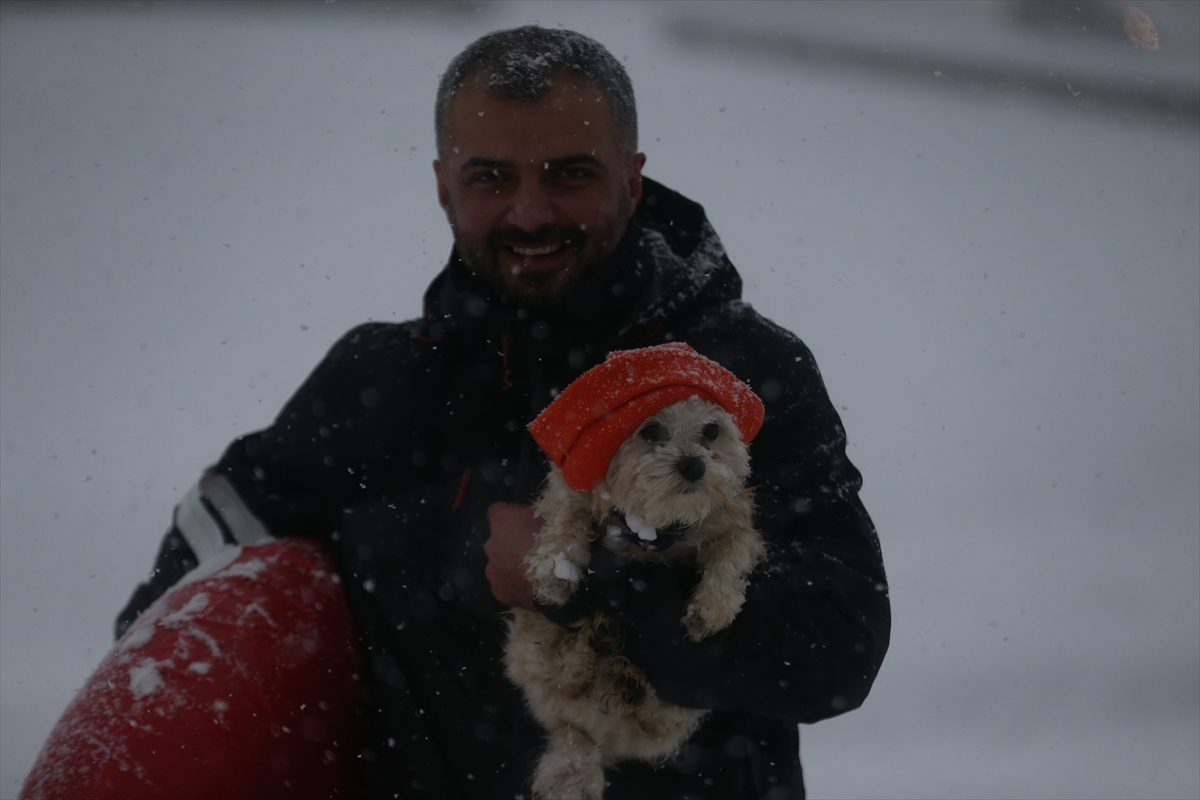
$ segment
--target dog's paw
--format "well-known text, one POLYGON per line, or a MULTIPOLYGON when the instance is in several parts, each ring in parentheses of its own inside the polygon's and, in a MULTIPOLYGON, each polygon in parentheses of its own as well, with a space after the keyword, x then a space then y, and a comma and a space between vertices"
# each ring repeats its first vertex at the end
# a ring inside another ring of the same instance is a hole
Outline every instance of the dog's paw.
POLYGON ((715 605, 694 599, 688 606, 685 614, 681 621, 690 638, 694 641, 699 641, 729 626, 732 622, 740 606, 732 609, 725 605, 715 605))
POLYGON ((563 551, 551 553, 537 553, 528 560, 530 567, 527 574, 537 600, 545 604, 561 605, 569 599, 583 575, 583 569, 568 558, 563 551))
POLYGON ((693 641, 699 641, 714 633, 716 629, 711 626, 708 621, 697 613, 694 605, 689 605, 687 612, 684 616, 681 621, 687 633, 689 639, 693 641))
POLYGON ((604 787, 601 748, 584 733, 569 726, 550 731, 550 746, 540 759, 535 769, 532 789, 535 800, 602 800, 604 787))
POLYGON ((537 601, 544 605, 564 605, 574 593, 575 583, 557 578, 550 578, 545 580, 534 583, 534 594, 537 601))

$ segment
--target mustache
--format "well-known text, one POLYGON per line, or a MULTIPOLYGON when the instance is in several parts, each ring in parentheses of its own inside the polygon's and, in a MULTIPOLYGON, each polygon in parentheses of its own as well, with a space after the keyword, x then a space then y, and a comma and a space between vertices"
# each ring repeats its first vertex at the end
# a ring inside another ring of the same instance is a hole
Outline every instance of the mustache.
POLYGON ((531 232, 512 226, 499 227, 489 235, 488 240, 493 249, 503 246, 510 246, 514 245, 530 247, 561 242, 574 249, 581 249, 585 239, 585 232, 580 227, 558 224, 546 224, 531 232))

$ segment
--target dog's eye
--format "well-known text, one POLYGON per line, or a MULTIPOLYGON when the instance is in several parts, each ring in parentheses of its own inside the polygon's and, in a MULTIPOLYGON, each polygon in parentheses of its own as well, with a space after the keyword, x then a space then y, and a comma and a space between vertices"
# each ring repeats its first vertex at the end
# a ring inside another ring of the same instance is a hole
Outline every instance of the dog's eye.
POLYGON ((660 423, 653 422, 646 425, 640 430, 639 434, 646 442, 655 443, 665 441, 668 437, 666 430, 660 423))
POLYGON ((711 441, 715 440, 719 434, 719 426, 714 422, 710 422, 703 427, 702 434, 706 440, 711 441))

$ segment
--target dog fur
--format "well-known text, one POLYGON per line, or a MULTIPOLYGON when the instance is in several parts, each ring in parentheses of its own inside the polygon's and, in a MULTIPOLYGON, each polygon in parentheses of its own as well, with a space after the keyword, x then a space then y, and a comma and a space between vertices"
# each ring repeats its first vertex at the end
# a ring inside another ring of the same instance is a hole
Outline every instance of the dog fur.
MULTIPOLYGON (((747 577, 767 555, 760 535, 753 527, 753 492, 748 486, 749 453, 731 416, 717 405, 694 397, 664 408, 648 419, 617 449, 604 480, 588 492, 576 492, 567 485, 559 468, 553 466, 535 509, 544 523, 526 560, 527 574, 540 604, 564 605, 586 573, 592 541, 601 536, 605 545, 633 560, 693 561, 702 574, 681 621, 689 638, 698 641, 730 625, 744 602, 747 577), (627 531, 648 541, 661 529, 688 526, 668 549, 654 552, 618 536, 627 531)), ((549 746, 535 770, 533 789, 535 798, 601 800, 604 787, 603 768, 628 758, 655 762, 670 758, 690 736, 706 712, 661 702, 641 671, 622 655, 619 626, 599 612, 572 628, 561 628, 533 610, 513 609, 504 663, 509 677, 523 689, 530 711, 548 731, 549 746)))

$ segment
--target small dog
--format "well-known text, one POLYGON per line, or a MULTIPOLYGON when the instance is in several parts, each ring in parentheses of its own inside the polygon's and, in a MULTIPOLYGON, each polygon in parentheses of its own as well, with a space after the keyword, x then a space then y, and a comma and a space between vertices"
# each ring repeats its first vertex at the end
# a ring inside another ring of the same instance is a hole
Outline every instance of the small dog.
MULTIPOLYGON (((730 625, 744 603, 747 577, 767 555, 761 536, 753 527, 753 491, 746 486, 750 456, 735 421, 720 405, 693 397, 669 405, 650 416, 614 453, 605 478, 585 493, 571 489, 558 466, 553 466, 535 509, 544 523, 526 560, 529 578, 540 604, 565 604, 586 573, 592 541, 601 536, 604 545, 635 561, 693 561, 702 574, 681 621, 689 638, 698 641, 730 625)), ((603 768, 622 760, 662 761, 674 755, 695 729, 706 712, 661 702, 641 671, 620 653, 620 633, 615 623, 599 612, 572 628, 561 628, 534 611, 513 609, 505 660, 507 675, 523 689, 530 711, 549 732, 549 747, 538 762, 533 781, 533 796, 547 800, 574 798, 601 800, 604 787, 603 768)))

